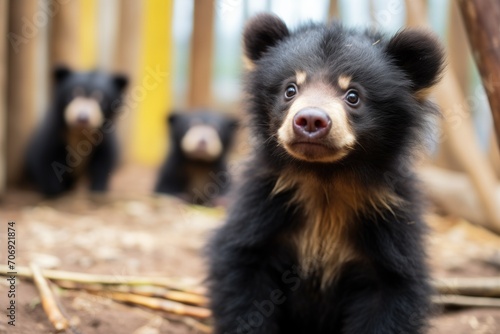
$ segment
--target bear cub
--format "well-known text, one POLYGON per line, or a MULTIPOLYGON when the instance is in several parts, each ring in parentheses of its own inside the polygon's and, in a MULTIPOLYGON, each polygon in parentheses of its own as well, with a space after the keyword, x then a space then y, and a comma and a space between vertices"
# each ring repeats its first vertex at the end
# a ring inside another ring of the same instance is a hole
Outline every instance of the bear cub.
POLYGON ((26 172, 28 177, 45 196, 55 196, 71 189, 79 179, 86 175, 89 179, 91 191, 105 191, 108 185, 108 181, 117 159, 117 146, 114 131, 114 122, 122 101, 122 95, 129 79, 122 75, 111 75, 99 71, 83 72, 77 72, 65 67, 60 67, 54 70, 54 95, 50 109, 28 145, 25 163, 26 172))
POLYGON ((245 79, 246 104, 254 145, 252 160, 247 166, 242 183, 235 191, 235 198, 225 223, 215 234, 209 244, 209 271, 208 280, 216 334, 239 333, 288 334, 292 333, 393 334, 425 333, 432 291, 429 284, 423 244, 425 229, 417 180, 409 171, 416 151, 424 140, 430 119, 438 114, 437 108, 425 99, 428 89, 437 82, 443 67, 443 50, 436 38, 421 30, 405 29, 389 38, 377 32, 347 29, 338 23, 305 25, 293 31, 277 16, 262 13, 250 20, 244 30, 244 51, 249 64, 245 79))
POLYGON ((213 205, 218 198, 226 193, 230 185, 230 176, 227 170, 227 158, 237 127, 237 120, 213 111, 200 109, 191 111, 177 111, 172 113, 167 120, 170 131, 170 152, 159 173, 154 192, 177 196, 193 204, 213 205))

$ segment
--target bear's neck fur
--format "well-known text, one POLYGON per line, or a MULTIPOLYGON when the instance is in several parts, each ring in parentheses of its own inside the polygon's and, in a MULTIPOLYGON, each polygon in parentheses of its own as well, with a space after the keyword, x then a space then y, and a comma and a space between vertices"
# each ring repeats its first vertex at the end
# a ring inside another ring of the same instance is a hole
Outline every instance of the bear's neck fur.
POLYGON ((292 232, 291 239, 296 249, 301 271, 304 276, 319 275, 322 288, 326 287, 336 278, 342 266, 348 262, 355 261, 359 258, 356 250, 349 241, 349 232, 356 218, 370 213, 383 215, 388 213, 395 215, 392 206, 401 205, 404 201, 388 187, 382 187, 375 189, 371 186, 362 185, 353 174, 334 178, 328 182, 308 173, 300 175, 295 172, 287 171, 278 176, 272 195, 287 191, 292 191, 292 197, 288 204, 294 213, 300 216, 304 221, 299 224, 298 228, 292 232))

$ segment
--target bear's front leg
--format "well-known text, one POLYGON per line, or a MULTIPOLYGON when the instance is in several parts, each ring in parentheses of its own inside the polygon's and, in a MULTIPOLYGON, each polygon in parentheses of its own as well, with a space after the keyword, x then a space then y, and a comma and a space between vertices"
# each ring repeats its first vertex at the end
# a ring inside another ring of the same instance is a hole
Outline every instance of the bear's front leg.
POLYGON ((348 334, 420 334, 426 332, 427 321, 431 312, 431 303, 430 299, 433 291, 430 285, 423 246, 422 234, 425 229, 424 224, 418 215, 409 211, 404 213, 396 212, 392 217, 388 215, 382 215, 375 221, 365 221, 362 225, 358 234, 361 247, 373 270, 372 274, 366 274, 369 284, 364 284, 365 288, 358 289, 351 297, 346 312, 346 319, 343 333, 348 334))
POLYGON ((419 291, 414 286, 395 284, 395 287, 385 287, 378 291, 365 291, 356 295, 349 301, 342 333, 347 334, 421 334, 426 333, 427 325, 427 320, 430 310, 430 306, 428 302, 428 298, 419 291))
POLYGON ((113 138, 105 138, 101 144, 95 147, 89 164, 90 190, 96 192, 103 192, 107 190, 110 177, 113 170, 116 164, 118 148, 113 138))
POLYGON ((242 254, 233 254, 232 259, 223 259, 224 255, 214 261, 211 271, 211 303, 215 324, 214 334, 234 334, 238 333, 267 334, 281 333, 278 324, 281 311, 280 307, 286 300, 284 293, 265 269, 266 265, 261 262, 262 256, 255 254, 242 254), (242 257, 239 261, 233 262, 237 257, 242 257))

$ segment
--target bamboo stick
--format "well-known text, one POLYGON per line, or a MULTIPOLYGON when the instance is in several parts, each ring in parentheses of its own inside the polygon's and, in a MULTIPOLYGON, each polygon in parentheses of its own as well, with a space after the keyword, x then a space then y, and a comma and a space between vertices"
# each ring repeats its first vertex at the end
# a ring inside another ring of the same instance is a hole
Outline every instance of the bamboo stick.
POLYGON ((500 277, 491 277, 486 278, 445 278, 434 280, 433 285, 441 294, 447 294, 464 295, 482 297, 500 297, 500 277))
POLYGON ((32 273, 34 282, 39 292, 43 308, 54 328, 59 332, 67 330, 70 328, 70 323, 64 316, 61 312, 58 306, 54 296, 47 280, 45 279, 40 270, 35 264, 31 264, 30 266, 32 273))
POLYGON ((191 306, 172 301, 159 298, 136 295, 128 293, 116 292, 111 292, 92 292, 91 293, 118 301, 144 306, 153 309, 184 316, 188 316, 201 319, 206 319, 211 317, 211 312, 209 309, 195 306, 191 306))
POLYGON ((142 286, 119 285, 89 284, 84 284, 68 281, 56 281, 57 285, 65 289, 78 289, 95 292, 103 292, 107 291, 112 292, 117 292, 128 293, 152 297, 158 297, 182 303, 200 306, 206 306, 208 303, 208 299, 204 296, 181 291, 173 291, 162 287, 145 285, 142 286))
MULTIPOLYGON (((70 281, 82 283, 95 283, 106 284, 129 285, 153 285, 166 287, 175 290, 187 292, 194 294, 203 295, 206 290, 201 287, 186 283, 186 279, 178 280, 161 277, 144 277, 136 276, 114 275, 96 275, 83 273, 54 270, 43 270, 43 275, 49 279, 61 281, 70 281)), ((30 268, 22 266, 16 266, 17 276, 28 277, 33 277, 30 268)), ((0 274, 6 275, 5 274, 10 271, 6 265, 0 265, 0 274)))
POLYGON ((439 305, 447 306, 466 307, 496 307, 494 308, 500 307, 500 299, 483 297, 475 297, 455 295, 439 295, 432 298, 433 303, 439 305))

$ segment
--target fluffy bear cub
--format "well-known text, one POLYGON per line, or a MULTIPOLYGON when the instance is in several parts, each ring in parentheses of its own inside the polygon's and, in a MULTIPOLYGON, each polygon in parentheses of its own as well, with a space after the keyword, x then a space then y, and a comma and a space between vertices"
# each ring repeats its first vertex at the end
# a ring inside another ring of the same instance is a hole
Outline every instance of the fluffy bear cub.
POLYGON ((424 224, 416 180, 409 170, 415 150, 423 139, 429 118, 438 112, 426 99, 426 91, 437 82, 443 66, 443 51, 435 37, 424 31, 406 29, 389 38, 378 33, 347 29, 340 24, 308 24, 291 32, 281 18, 268 14, 260 14, 249 21, 244 32, 244 49, 249 68, 245 78, 247 109, 254 142, 253 161, 248 165, 243 182, 235 193, 235 199, 225 224, 215 234, 209 245, 209 286, 216 333, 281 333, 404 334, 424 333, 430 308, 430 289, 423 245, 424 224))
POLYGON ((237 127, 237 120, 218 112, 205 109, 198 109, 185 111, 175 111, 168 118, 170 137, 170 152, 160 170, 154 192, 168 194, 176 196, 195 204, 213 205, 226 193, 230 186, 230 176, 227 166, 227 160, 237 127))
POLYGON ((64 67, 60 67, 54 70, 54 79, 55 83, 53 100, 50 109, 28 145, 25 164, 27 175, 41 193, 47 196, 54 196, 59 195, 71 189, 79 179, 85 176, 89 178, 91 191, 101 192, 107 189, 109 177, 116 163, 118 150, 114 130, 114 124, 122 99, 122 95, 129 79, 122 75, 112 75, 98 71, 84 72, 76 72, 64 67))

